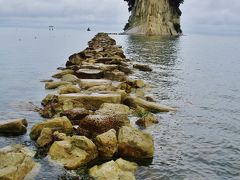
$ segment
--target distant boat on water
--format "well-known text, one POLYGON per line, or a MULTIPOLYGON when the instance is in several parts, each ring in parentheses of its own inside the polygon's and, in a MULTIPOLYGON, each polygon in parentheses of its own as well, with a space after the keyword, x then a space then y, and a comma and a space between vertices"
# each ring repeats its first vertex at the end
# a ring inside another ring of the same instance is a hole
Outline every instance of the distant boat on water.
POLYGON ((50 25, 49 27, 49 31, 53 31, 54 30, 54 26, 50 25))
POLYGON ((87 31, 91 31, 90 27, 89 29, 88 27, 87 31))

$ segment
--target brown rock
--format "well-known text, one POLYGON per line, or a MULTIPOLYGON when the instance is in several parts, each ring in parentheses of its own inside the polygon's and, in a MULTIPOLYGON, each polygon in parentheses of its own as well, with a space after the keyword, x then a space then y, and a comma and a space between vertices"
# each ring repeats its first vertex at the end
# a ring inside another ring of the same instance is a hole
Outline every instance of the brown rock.
POLYGON ((116 81, 125 81, 127 78, 124 72, 122 72, 118 70, 113 70, 115 71, 108 71, 104 72, 104 78, 116 81))
POLYGON ((89 169, 89 175, 95 179, 102 180, 134 180, 136 179, 134 175, 136 170, 137 170, 138 166, 136 163, 131 162, 124 160, 120 158, 114 162, 113 160, 105 163, 101 165, 97 165, 89 169))
POLYGON ((99 110, 96 111, 95 114, 100 115, 112 115, 123 114, 127 115, 131 113, 129 112, 131 112, 129 107, 125 105, 121 104, 103 103, 105 104, 102 104, 102 105, 99 110))
POLYGON ((152 71, 151 67, 149 65, 143 64, 137 64, 133 65, 133 67, 141 71, 152 71))
POLYGON ((27 119, 12 119, 14 120, 0 121, 0 135, 13 135, 17 136, 18 135, 22 135, 26 133, 27 132, 27 128, 28 124, 26 120, 27 119))
POLYGON ((110 130, 104 133, 97 136, 95 142, 101 157, 108 158, 114 157, 113 156, 117 150, 117 140, 116 131, 113 129, 110 130))
POLYGON ((97 115, 91 115, 87 116, 83 119, 80 121, 79 126, 80 129, 78 129, 81 136, 81 130, 84 130, 84 133, 88 135, 86 136, 91 138, 94 137, 95 137, 100 134, 104 133, 110 130, 111 129, 118 131, 118 129, 125 125, 129 125, 129 120, 127 115, 122 114, 122 115, 109 116, 97 115))
POLYGON ((58 130, 59 131, 68 133, 72 132, 72 125, 68 118, 66 117, 63 117, 59 118, 55 118, 43 121, 34 125, 31 130, 30 135, 31 139, 35 140, 39 137, 41 133, 44 128, 50 128, 54 131, 58 130))
POLYGON ((61 80, 67 82, 69 82, 75 84, 79 82, 79 80, 75 75, 71 74, 67 74, 63 76, 62 76, 61 80))
POLYGON ((66 139, 62 141, 55 141, 51 147, 50 146, 49 154, 52 159, 63 165, 66 169, 70 169, 71 170, 76 169, 84 165, 94 159, 98 156, 97 148, 93 142, 89 139, 83 136, 74 136, 66 139))
POLYGON ((37 163, 34 162, 32 158, 33 154, 30 150, 20 145, 13 145, 15 146, 10 146, 0 149, 0 179, 3 180, 21 180, 28 176, 28 175, 39 167, 37 163))
POLYGON ((65 69, 67 70, 63 70, 53 75, 52 77, 57 78, 61 78, 65 75, 69 74, 73 74, 74 72, 74 71, 70 69, 65 69))
POLYGON ((63 85, 65 86, 61 86, 58 91, 59 94, 65 94, 76 93, 80 93, 81 92, 79 88, 75 85, 63 85))
POLYGON ((86 109, 91 110, 96 110, 100 108, 100 107, 103 103, 107 103, 120 104, 121 102, 121 95, 119 94, 115 94, 105 93, 107 94, 101 93, 93 93, 91 94, 69 94, 61 95, 58 97, 60 102, 63 102, 67 100, 72 101, 76 101, 83 104, 86 109))
POLYGON ((70 119, 73 125, 78 125, 80 120, 84 118, 85 117, 90 114, 90 112, 84 108, 76 108, 68 110, 67 110, 63 112, 59 115, 64 116, 65 116, 69 119, 70 119))
POLYGON ((71 83, 70 82, 60 81, 58 82, 49 82, 45 83, 45 89, 55 89, 59 87, 59 86, 70 85, 71 83))

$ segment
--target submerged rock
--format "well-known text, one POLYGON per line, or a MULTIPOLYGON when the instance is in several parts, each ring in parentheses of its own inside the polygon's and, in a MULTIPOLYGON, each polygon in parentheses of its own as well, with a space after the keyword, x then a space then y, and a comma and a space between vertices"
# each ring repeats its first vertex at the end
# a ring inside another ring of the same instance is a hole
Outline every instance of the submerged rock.
POLYGON ((152 69, 149 65, 143 64, 134 64, 133 66, 134 68, 139 70, 142 71, 152 71, 152 69))
POLYGON ((93 142, 89 139, 83 136, 74 136, 66 139, 62 141, 55 141, 50 148, 49 153, 51 159, 63 165, 67 169, 76 169, 83 165, 84 165, 94 159, 98 156, 97 148, 93 142))
POLYGON ((116 131, 113 129, 110 130, 104 133, 97 136, 95 142, 98 150, 101 157, 108 158, 114 157, 113 156, 117 150, 117 140, 116 131))
POLYGON ((21 135, 25 134, 27 132, 27 128, 28 124, 26 119, 12 119, 14 120, 0 121, 0 135, 15 135, 13 136, 21 135))
POLYGON ((95 179, 102 180, 135 180, 135 172, 139 166, 135 163, 124 160, 120 158, 114 162, 115 161, 110 161, 98 166, 97 165, 89 169, 89 175, 95 179))
POLYGON ((38 168, 39 166, 34 162, 32 158, 34 154, 29 150, 21 145, 13 145, 15 146, 10 146, 0 149, 0 179, 3 180, 20 180, 24 179, 27 175, 30 175, 30 172, 33 172, 33 170, 38 168))
POLYGON ((53 130, 54 131, 59 131, 67 133, 71 133, 73 128, 71 123, 69 119, 66 117, 61 117, 59 118, 55 118, 46 120, 36 124, 32 127, 30 134, 31 139, 35 140, 39 137, 41 133, 44 128, 49 128, 53 130))
POLYGON ((126 157, 139 159, 152 158, 154 153, 154 146, 153 137, 149 134, 143 132, 139 130, 132 127, 124 126, 120 129, 119 128, 118 137, 118 152, 121 156, 126 157))

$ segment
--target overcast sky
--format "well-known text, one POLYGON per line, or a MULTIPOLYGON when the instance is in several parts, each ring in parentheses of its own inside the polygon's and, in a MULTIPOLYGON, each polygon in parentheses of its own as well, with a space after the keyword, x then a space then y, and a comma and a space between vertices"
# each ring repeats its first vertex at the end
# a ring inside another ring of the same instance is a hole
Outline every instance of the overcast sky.
MULTIPOLYGON (((121 31, 122 28, 127 21, 129 14, 127 10, 127 4, 122 0, 0 0, 0 26, 42 27, 52 24, 59 27, 74 28, 85 28, 89 26, 99 30, 108 30, 121 31)), ((195 32, 222 31, 239 32, 240 28, 240 0, 185 0, 185 3, 181 7, 183 13, 182 20, 183 31, 195 33, 195 32)))

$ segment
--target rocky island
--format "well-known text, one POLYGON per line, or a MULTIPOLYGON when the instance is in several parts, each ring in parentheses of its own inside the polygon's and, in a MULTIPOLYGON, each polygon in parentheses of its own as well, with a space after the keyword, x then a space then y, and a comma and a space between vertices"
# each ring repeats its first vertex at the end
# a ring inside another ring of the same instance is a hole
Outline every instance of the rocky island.
POLYGON ((183 0, 124 0, 127 1, 129 6, 129 10, 131 14, 127 23, 124 29, 127 34, 134 34, 153 35, 157 35, 172 36, 180 35, 182 32, 180 24, 180 20, 181 12, 179 8, 180 4, 183 3, 183 0))
MULTIPOLYGON (((133 63, 125 56, 121 46, 116 45, 116 41, 110 37, 105 33, 98 33, 88 44, 89 46, 84 50, 78 53, 71 55, 66 63, 66 67, 58 68, 59 72, 53 75, 54 80, 45 81, 45 88, 53 92, 47 95, 42 101, 42 107, 38 109, 41 116, 47 119, 35 124, 31 129, 30 136, 32 140, 36 142, 37 151, 34 157, 39 156, 47 156, 49 160, 62 166, 69 170, 79 170, 84 166, 88 166, 87 173, 89 178, 98 179, 107 179, 111 180, 118 179, 136 179, 134 174, 138 167, 137 161, 146 160, 151 160, 154 155, 154 136, 141 130, 159 122, 153 113, 175 111, 176 109, 155 102, 154 98, 145 95, 145 90, 151 89, 147 82, 140 79, 136 79, 130 75, 137 71, 149 71, 150 74, 152 70, 148 65, 133 63), (134 121, 132 117, 137 117, 138 121, 134 121), (45 152, 39 155, 39 152, 45 152)), ((0 150, 1 167, 0 174, 0 179, 9 179, 18 180, 22 179, 30 173, 38 165, 34 161, 33 155, 20 145, 15 145, 0 150), (6 161, 3 157, 9 157, 17 161, 6 161)), ((5 122, 0 125, 0 133, 3 135, 17 135, 26 133, 27 121, 23 118, 5 122)))

